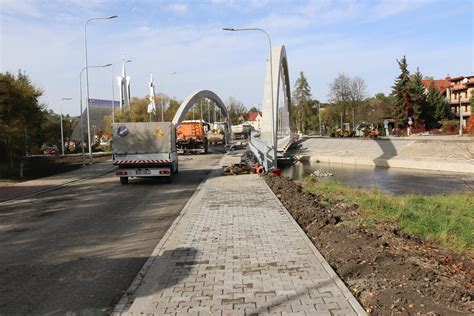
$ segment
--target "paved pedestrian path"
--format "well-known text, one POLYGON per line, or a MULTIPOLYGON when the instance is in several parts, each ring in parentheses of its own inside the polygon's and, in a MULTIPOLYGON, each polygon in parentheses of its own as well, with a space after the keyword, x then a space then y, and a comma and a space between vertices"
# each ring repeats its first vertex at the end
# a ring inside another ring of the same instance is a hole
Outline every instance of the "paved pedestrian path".
POLYGON ((256 175, 220 176, 220 170, 216 170, 197 190, 160 243, 131 286, 127 294, 116 307, 114 314, 135 315, 307 315, 365 315, 364 311, 342 282, 260 177, 256 175))

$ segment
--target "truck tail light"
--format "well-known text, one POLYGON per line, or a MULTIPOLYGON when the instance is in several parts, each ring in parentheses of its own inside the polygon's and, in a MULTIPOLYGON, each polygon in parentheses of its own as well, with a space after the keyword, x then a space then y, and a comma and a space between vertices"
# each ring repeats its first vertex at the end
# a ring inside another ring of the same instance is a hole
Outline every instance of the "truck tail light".
POLYGON ((127 175, 127 171, 118 169, 117 171, 116 169, 116 175, 127 175))
POLYGON ((169 175, 170 173, 170 171, 168 170, 162 170, 158 173, 162 174, 166 174, 169 175))

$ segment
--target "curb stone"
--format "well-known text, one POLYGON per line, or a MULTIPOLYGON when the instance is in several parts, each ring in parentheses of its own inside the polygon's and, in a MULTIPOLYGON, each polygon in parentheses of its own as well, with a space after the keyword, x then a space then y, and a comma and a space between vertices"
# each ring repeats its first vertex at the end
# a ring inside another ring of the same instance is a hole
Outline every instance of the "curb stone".
POLYGON ((201 182, 187 202, 181 210, 177 217, 167 231, 155 248, 152 253, 128 288, 123 296, 115 306, 111 314, 116 316, 126 314, 133 303, 135 298, 134 294, 143 282, 148 271, 153 264, 169 238, 181 220, 187 212, 189 206, 192 202, 199 194, 205 182, 209 179, 216 176, 216 174, 221 170, 220 163, 226 158, 225 154, 218 163, 201 182))
POLYGON ((299 233, 302 237, 307 245, 318 259, 323 267, 335 282, 336 284, 358 315, 367 315, 365 311, 360 304, 350 292, 347 287, 331 267, 324 257, 320 253, 315 246, 304 232, 300 226, 274 193, 265 181, 259 176, 259 180, 263 182, 270 192, 273 197, 277 202, 285 211, 285 215, 289 218, 293 225, 297 228, 299 233))

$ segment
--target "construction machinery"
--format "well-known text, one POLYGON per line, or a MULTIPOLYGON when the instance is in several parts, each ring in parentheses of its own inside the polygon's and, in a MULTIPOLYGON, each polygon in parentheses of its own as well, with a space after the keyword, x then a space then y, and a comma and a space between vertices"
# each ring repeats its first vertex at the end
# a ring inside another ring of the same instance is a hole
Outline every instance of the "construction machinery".
POLYGON ((251 133, 252 129, 250 125, 246 124, 241 124, 239 125, 232 125, 231 128, 234 139, 248 139, 251 133))
POLYGON ((116 123, 112 124, 112 156, 113 164, 118 167, 115 171, 116 176, 120 178, 120 184, 128 184, 129 177, 167 177, 167 180, 171 181, 173 174, 178 173, 178 160, 176 148, 176 132, 174 124, 170 122, 146 122, 142 123, 116 123))
POLYGON ((355 136, 355 132, 352 128, 350 123, 343 123, 342 128, 338 128, 336 131, 336 137, 351 137, 355 136))
POLYGON ((222 122, 214 122, 211 129, 207 134, 207 138, 210 145, 224 145, 226 144, 227 124, 228 123, 222 122))
POLYGON ((177 142, 177 148, 184 153, 193 153, 201 151, 205 154, 208 152, 208 141, 207 134, 210 128, 209 124, 203 121, 197 120, 190 120, 186 121, 183 121, 176 126, 177 142))

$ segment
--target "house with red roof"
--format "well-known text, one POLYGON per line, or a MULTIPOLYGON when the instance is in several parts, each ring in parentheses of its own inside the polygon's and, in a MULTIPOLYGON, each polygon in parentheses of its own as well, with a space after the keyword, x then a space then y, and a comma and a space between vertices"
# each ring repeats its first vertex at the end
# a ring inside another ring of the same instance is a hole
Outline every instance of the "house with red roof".
POLYGON ((254 130, 261 130, 262 120, 262 113, 260 112, 248 112, 246 116, 246 121, 245 123, 250 125, 252 126, 254 130))
POLYGON ((424 85, 428 90, 429 86, 430 88, 431 82, 433 82, 435 86, 440 92, 443 96, 447 97, 446 93, 448 88, 450 88, 451 84, 451 78, 449 77, 444 78, 446 79, 436 80, 430 80, 432 79, 422 80, 422 81, 424 85))
POLYGON ((470 104, 471 97, 474 97, 474 75, 469 76, 447 77, 445 79, 437 80, 422 80, 427 90, 433 81, 435 86, 446 99, 450 106, 450 108, 455 117, 460 118, 462 115, 463 126, 466 127, 468 121, 474 114, 470 104))

